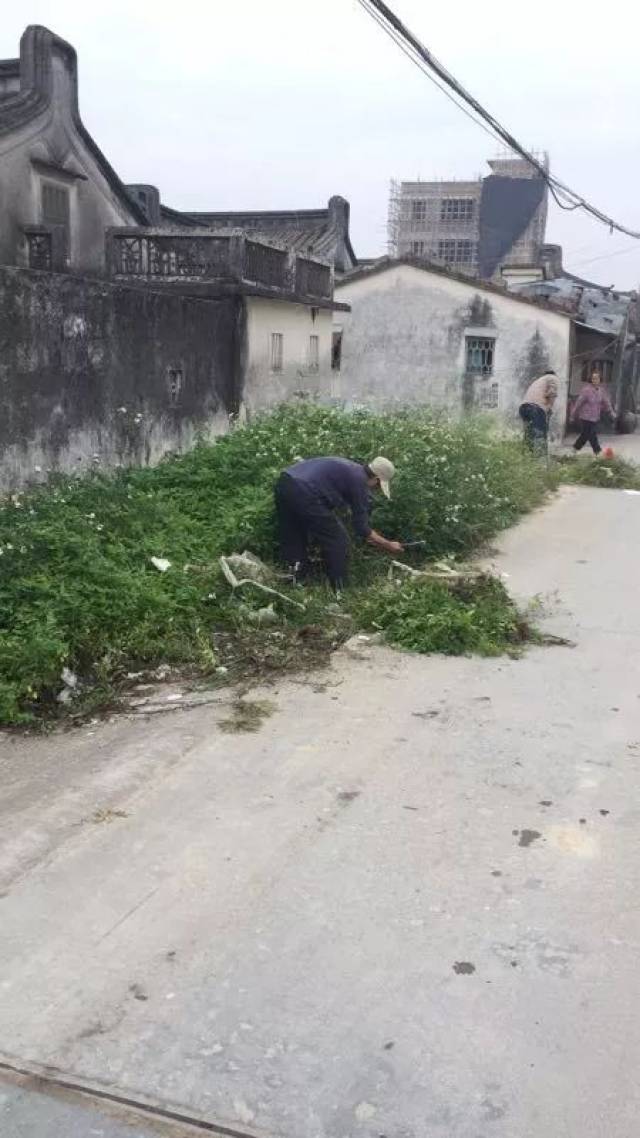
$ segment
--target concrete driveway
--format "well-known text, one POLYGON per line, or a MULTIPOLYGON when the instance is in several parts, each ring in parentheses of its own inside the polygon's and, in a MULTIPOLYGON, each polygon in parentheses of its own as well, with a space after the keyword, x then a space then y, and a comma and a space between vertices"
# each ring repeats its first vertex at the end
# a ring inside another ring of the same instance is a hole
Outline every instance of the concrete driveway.
MULTIPOLYGON (((116 721, 45 739, 3 738, 1 745, 0 974, 0 1051, 15 1065, 45 1064, 130 1098, 146 1097, 247 1135, 306 1138, 636 1138, 640 1112, 639 870, 640 776, 640 495, 573 488, 503 538, 497 564, 518 597, 543 596, 545 628, 571 637, 577 647, 532 649, 520 660, 418 658, 364 645, 359 659, 342 652, 326 674, 259 694, 274 706, 256 734, 224 734, 222 705, 116 721)), ((33 1098, 0 1087, 0 1133, 7 1138, 58 1133, 33 1123, 33 1098)), ((63 1137, 122 1134, 97 1106, 91 1128, 69 1123, 63 1137)))

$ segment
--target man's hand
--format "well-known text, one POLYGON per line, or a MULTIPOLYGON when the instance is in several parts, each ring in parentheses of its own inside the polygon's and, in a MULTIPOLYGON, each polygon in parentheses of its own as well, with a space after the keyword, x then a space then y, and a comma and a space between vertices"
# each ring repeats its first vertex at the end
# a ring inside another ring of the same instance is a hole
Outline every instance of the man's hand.
POLYGON ((391 541, 373 529, 366 539, 368 543, 389 554, 396 555, 402 554, 404 550, 402 543, 395 541, 391 541))

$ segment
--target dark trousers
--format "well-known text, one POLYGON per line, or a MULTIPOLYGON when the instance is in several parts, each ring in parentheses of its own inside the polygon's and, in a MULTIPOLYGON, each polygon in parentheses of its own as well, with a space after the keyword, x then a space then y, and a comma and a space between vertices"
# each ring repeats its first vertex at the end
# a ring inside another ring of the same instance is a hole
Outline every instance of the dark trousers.
POLYGON ((319 546, 328 578, 333 587, 337 589, 343 586, 347 577, 348 549, 349 545, 346 531, 330 509, 304 484, 284 472, 275 485, 275 498, 281 556, 286 565, 296 566, 296 576, 303 577, 309 572, 309 544, 312 540, 319 546))
POLYGON ((590 444, 595 455, 598 455, 602 450, 597 433, 597 424, 591 421, 580 419, 581 431, 574 444, 574 450, 579 451, 588 442, 590 444))
POLYGON ((547 413, 539 405, 531 403, 523 403, 519 409, 519 414, 524 423, 525 435, 525 442, 531 451, 535 451, 543 448, 546 443, 549 422, 547 413))

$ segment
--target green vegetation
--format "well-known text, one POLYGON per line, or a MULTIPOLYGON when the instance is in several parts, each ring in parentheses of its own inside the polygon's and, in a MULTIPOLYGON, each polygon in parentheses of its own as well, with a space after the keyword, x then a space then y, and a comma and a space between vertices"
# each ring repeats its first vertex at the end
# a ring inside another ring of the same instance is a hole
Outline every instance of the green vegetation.
POLYGON ((355 608, 355 615, 363 626, 383 631, 387 640, 405 649, 422 653, 443 653, 459 655, 471 653, 494 657, 505 652, 514 653, 533 636, 530 627, 518 611, 502 583, 494 577, 483 576, 475 580, 448 586, 432 581, 411 580, 399 586, 389 583, 365 591, 355 608))
POLYGON ((580 458, 569 457, 558 460, 560 480, 565 483, 614 489, 640 489, 640 468, 631 462, 620 457, 580 458))
MULTIPOLYGON (((321 587, 305 590, 306 612, 275 602, 280 621, 275 631, 248 620, 248 611, 265 605, 265 599, 244 590, 241 605, 222 578, 216 561, 221 554, 247 549, 272 562, 276 543, 271 489, 280 470, 298 455, 343 454, 364 461, 381 451, 399 467, 392 503, 378 502, 373 523, 390 537, 427 540, 427 557, 463 556, 541 501, 548 487, 548 472, 522 451, 520 441, 495 435, 483 421, 450 422, 419 411, 386 415, 299 406, 283 408, 211 444, 152 468, 53 480, 49 485, 10 497, 0 504, 0 723, 19 723, 57 710, 63 667, 76 674, 88 705, 105 706, 130 673, 164 664, 215 676, 217 667, 228 668, 227 678, 313 663, 349 632, 349 624, 339 613, 327 620, 328 593, 321 587), (150 558, 168 559, 171 567, 161 573, 150 558)), ((393 606, 380 582, 388 566, 385 558, 359 546, 354 552, 353 575, 359 586, 344 606, 366 624, 378 602, 391 640, 422 651, 487 651, 509 644, 512 607, 489 583, 475 601, 437 586, 400 589, 393 606), (430 606, 440 614, 429 625, 430 606)))

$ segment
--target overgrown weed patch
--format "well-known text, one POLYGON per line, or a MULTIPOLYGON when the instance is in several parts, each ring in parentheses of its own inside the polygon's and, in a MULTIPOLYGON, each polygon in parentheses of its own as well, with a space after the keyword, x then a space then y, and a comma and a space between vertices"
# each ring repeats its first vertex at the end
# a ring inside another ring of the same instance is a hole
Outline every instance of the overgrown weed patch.
MULTIPOLYGON (((298 614, 278 604, 279 624, 275 630, 255 628, 246 620, 246 608, 264 603, 243 597, 244 611, 217 569, 219 555, 248 549, 270 562, 276 557, 272 487, 280 471, 298 455, 341 454, 363 462, 382 452, 399 468, 392 502, 376 501, 373 524, 392 538, 427 541, 424 557, 463 556, 543 500, 549 484, 546 469, 525 453, 518 439, 500 435, 483 420, 450 421, 419 410, 385 414, 298 405, 282 407, 217 441, 154 467, 52 480, 45 486, 10 496, 0 504, 0 724, 18 724, 76 709, 87 699, 94 709, 126 683, 128 676, 164 663, 221 681, 219 668, 234 672, 288 668, 303 659, 319 661, 347 634, 349 623, 328 611, 330 596, 322 587, 305 590, 306 612, 298 614), (78 688, 64 708, 59 704, 64 666, 78 676, 78 688), (167 572, 158 571, 151 558, 169 561, 167 572), (319 636, 302 630, 319 627, 319 636)), ((379 583, 387 568, 386 559, 360 546, 353 549, 354 611, 367 611, 384 592, 379 583)), ((438 651, 458 650, 475 618, 447 609, 439 594, 423 594, 416 625, 425 620, 429 595, 440 613, 441 630, 434 638, 438 651)), ((402 615, 397 611, 392 623, 399 629, 402 615)))

